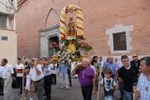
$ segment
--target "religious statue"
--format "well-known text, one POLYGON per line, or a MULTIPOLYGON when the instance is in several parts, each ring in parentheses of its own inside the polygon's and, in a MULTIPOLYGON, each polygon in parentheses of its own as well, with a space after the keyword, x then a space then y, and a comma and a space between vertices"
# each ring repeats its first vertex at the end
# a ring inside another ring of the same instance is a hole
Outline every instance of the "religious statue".
POLYGON ((76 39, 76 35, 75 24, 73 20, 73 17, 69 17, 68 29, 67 34, 67 39, 69 43, 68 44, 68 49, 70 53, 75 53, 76 49, 73 39, 76 39))
POLYGON ((67 35, 69 39, 73 39, 77 37, 76 36, 75 24, 73 20, 73 17, 69 17, 68 32, 67 35))

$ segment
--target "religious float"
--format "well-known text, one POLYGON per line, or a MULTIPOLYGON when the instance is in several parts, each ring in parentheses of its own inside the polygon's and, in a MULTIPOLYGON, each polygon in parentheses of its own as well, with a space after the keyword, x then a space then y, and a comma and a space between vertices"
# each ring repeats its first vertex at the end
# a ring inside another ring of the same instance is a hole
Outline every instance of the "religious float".
POLYGON ((79 6, 72 4, 67 6, 66 6, 61 10, 60 19, 60 40, 59 47, 57 43, 53 43, 52 47, 55 49, 55 53, 52 58, 54 60, 58 60, 59 57, 59 60, 68 59, 70 59, 76 61, 80 61, 85 57, 89 56, 88 53, 92 48, 89 44, 85 42, 84 34, 83 21, 83 14, 82 10, 79 6))

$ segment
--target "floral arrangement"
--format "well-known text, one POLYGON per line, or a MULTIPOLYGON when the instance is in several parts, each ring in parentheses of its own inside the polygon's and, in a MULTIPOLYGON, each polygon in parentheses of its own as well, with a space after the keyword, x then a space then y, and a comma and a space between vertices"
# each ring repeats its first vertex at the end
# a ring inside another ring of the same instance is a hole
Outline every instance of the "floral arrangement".
POLYGON ((88 43, 87 43, 83 41, 79 40, 75 39, 77 40, 73 40, 74 45, 75 43, 76 48, 76 52, 72 53, 69 51, 67 47, 68 47, 68 41, 70 40, 61 40, 60 43, 60 48, 58 52, 56 53, 60 56, 59 57, 60 60, 65 59, 67 60, 70 59, 74 61, 78 61, 76 62, 80 61, 78 62, 82 61, 83 52, 82 54, 83 51, 87 53, 88 52, 93 49, 92 48, 88 43))
POLYGON ((92 50, 92 48, 88 43, 84 42, 79 42, 79 48, 83 49, 88 52, 88 51, 92 50))
POLYGON ((57 55, 59 55, 60 59, 59 57, 60 61, 62 59, 71 59, 75 61, 79 61, 83 59, 81 58, 86 55, 86 53, 90 51, 91 49, 92 51, 92 47, 87 43, 83 42, 80 42, 86 39, 83 37, 84 33, 83 23, 84 23, 83 17, 83 13, 81 8, 76 5, 71 4, 71 5, 66 6, 61 10, 60 19, 60 28, 59 26, 60 32, 60 48, 58 52, 57 51, 57 55), (75 16, 74 16, 76 21, 74 23, 73 17, 70 17, 69 20, 68 24, 67 22, 68 13, 73 13, 74 11, 75 16), (75 27, 70 27, 73 25, 75 27), (72 35, 70 37, 70 34, 74 34, 72 35))

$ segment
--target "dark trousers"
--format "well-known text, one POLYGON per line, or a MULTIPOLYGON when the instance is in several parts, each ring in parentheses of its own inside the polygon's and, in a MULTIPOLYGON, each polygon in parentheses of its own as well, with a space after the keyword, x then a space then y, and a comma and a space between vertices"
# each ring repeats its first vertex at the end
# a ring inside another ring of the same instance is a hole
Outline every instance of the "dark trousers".
POLYGON ((52 75, 48 75, 50 76, 45 76, 44 79, 44 87, 46 98, 46 100, 51 100, 51 88, 52 80, 51 82, 52 78, 52 75))
POLYGON ((67 70, 68 73, 69 85, 72 86, 71 73, 70 69, 67 70))
POLYGON ((1 77, 0 79, 0 94, 3 94, 4 82, 4 81, 1 77))
POLYGON ((56 74, 52 74, 51 77, 53 86, 54 85, 57 83, 56 80, 56 74))
POLYGON ((93 86, 91 85, 89 86, 81 86, 82 92, 82 93, 84 100, 92 100, 92 94, 93 86))
POLYGON ((18 84, 20 88, 20 92, 22 92, 22 77, 17 77, 18 84))
POLYGON ((35 90, 35 92, 38 98, 37 100, 43 100, 43 93, 44 81, 45 80, 41 79, 37 81, 34 81, 33 83, 35 90))

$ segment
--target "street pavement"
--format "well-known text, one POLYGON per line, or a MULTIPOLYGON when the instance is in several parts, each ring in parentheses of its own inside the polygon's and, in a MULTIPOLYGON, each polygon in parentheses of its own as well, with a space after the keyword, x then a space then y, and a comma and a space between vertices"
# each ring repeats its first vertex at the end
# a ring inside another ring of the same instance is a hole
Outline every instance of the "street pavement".
MULTIPOLYGON (((56 85, 52 85, 52 99, 50 100, 83 100, 81 92, 81 90, 78 79, 72 78, 73 84, 73 86, 69 88, 69 90, 64 89, 66 88, 62 89, 61 88, 61 81, 60 77, 57 77, 57 81, 58 81, 56 85)), ((19 94, 19 89, 13 89, 14 100, 20 100, 21 98, 21 96, 17 94, 19 94)), ((104 100, 103 88, 101 89, 100 90, 100 99, 98 100, 104 100)), ((119 97, 119 92, 117 87, 117 91, 115 93, 116 95, 114 96, 114 100, 120 100, 118 99, 119 97)), ((34 94, 34 100, 38 100, 36 94, 34 94)), ((97 100, 96 97, 96 95, 94 95, 92 100, 97 100)), ((4 100, 3 97, 4 96, 0 96, 0 100, 4 100)))

